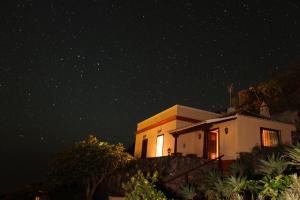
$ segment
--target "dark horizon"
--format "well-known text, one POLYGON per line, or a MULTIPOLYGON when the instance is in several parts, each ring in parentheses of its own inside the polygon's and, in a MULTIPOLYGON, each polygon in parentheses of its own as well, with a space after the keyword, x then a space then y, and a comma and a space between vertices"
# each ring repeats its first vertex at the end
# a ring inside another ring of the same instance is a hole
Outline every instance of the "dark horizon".
POLYGON ((0 12, 1 27, 0 32, 1 50, 0 69, 1 133, 0 154, 2 158, 0 172, 2 181, 0 193, 13 191, 27 183, 38 182, 46 177, 47 163, 52 155, 91 134, 95 134, 98 138, 114 143, 121 142, 128 146, 133 142, 136 123, 173 105, 180 104, 212 111, 224 110, 228 105, 227 85, 232 82, 235 92, 270 78, 270 73, 280 73, 286 71, 290 62, 300 54, 299 2, 278 0, 274 1, 235 1, 229 2, 217 1, 201 3, 194 0, 172 1, 168 0, 126 1, 122 0, 51 1, 39 1, 35 0, 19 1, 1 1, 0 12))

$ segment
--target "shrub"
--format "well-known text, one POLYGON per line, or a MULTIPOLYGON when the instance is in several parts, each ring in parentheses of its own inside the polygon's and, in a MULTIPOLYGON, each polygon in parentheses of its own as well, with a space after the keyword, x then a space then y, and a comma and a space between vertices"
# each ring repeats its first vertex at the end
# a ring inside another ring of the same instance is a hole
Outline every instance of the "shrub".
POLYGON ((121 185, 125 191, 125 199, 128 200, 154 200, 152 199, 159 200, 167 200, 167 199, 164 194, 160 191, 156 189, 155 183, 157 182, 157 177, 158 175, 156 171, 151 177, 150 173, 149 173, 145 176, 144 177, 143 173, 139 170, 136 175, 135 175, 126 183, 121 185))
POLYGON ((182 187, 181 188, 180 193, 183 198, 187 200, 192 199, 196 196, 196 190, 194 186, 190 184, 188 184, 182 187))
POLYGON ((300 168, 300 143, 296 143, 298 144, 296 146, 292 146, 288 148, 287 149, 287 154, 286 152, 288 159, 289 157, 292 161, 292 163, 290 164, 297 166, 297 168, 300 168))
POLYGON ((290 175, 290 179, 291 183, 287 189, 281 194, 280 199, 281 200, 296 200, 300 199, 300 178, 296 175, 298 174, 292 174, 294 175, 290 175))
POLYGON ((259 191, 258 195, 259 199, 264 199, 267 197, 271 199, 271 200, 275 200, 279 198, 279 196, 290 184, 290 180, 289 176, 279 175, 273 178, 269 175, 262 178, 262 179, 258 181, 258 187, 259 191))
POLYGON ((277 175, 283 174, 283 172, 287 169, 289 162, 288 162, 281 156, 275 156, 275 154, 270 155, 272 156, 268 156, 267 160, 260 160, 258 166, 257 165, 258 171, 258 173, 264 175, 279 176, 277 175))

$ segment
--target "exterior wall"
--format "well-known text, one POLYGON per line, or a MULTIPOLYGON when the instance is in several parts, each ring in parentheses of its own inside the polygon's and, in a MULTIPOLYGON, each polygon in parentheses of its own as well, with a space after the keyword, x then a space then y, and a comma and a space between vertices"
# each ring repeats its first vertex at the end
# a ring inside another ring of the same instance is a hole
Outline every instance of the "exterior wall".
POLYGON ((177 105, 175 105, 149 118, 139 123, 138 123, 137 127, 137 131, 141 130, 145 128, 161 121, 177 114, 177 105))
POLYGON ((233 120, 229 121, 213 125, 210 129, 214 129, 218 128, 219 130, 219 156, 224 155, 223 159, 226 160, 231 160, 236 159, 238 155, 237 156, 236 150, 238 141, 237 140, 237 122, 236 120, 233 120), (228 130, 227 135, 225 132, 226 127, 228 130))
MULTIPOLYGON (((223 160, 234 160, 238 158, 240 152, 251 152, 252 148, 256 145, 261 146, 260 129, 262 127, 272 129, 279 130, 281 134, 281 144, 291 144, 291 132, 295 130, 295 126, 294 125, 263 119, 240 115, 237 115, 237 119, 225 122, 214 124, 211 129, 219 128, 219 156, 224 154, 223 160), (228 131, 226 135, 225 131, 226 127, 228 131)), ((203 153, 204 133, 201 131, 197 131, 179 136, 178 141, 178 152, 184 155, 189 154, 195 154, 200 157, 202 157, 203 153), (199 140, 199 134, 201 135, 199 140)))
MULTIPOLYGON (((214 124, 211 129, 219 128, 219 155, 224 155, 224 160, 230 160, 237 159, 240 152, 250 152, 255 145, 261 146, 260 129, 262 127, 272 129, 279 130, 281 134, 281 142, 284 144, 292 144, 291 132, 295 130, 295 126, 290 124, 269 120, 247 116, 237 114, 237 119, 220 123, 214 124), (228 129, 228 134, 224 133, 226 128, 228 129)), ((169 131, 184 127, 193 123, 189 120, 186 120, 174 118, 171 116, 179 116, 186 117, 190 119, 205 120, 220 116, 218 114, 178 105, 176 105, 138 124, 135 145, 135 157, 140 157, 142 149, 142 142, 144 138, 148 138, 147 153, 147 157, 155 157, 156 153, 156 144, 157 136, 164 134, 163 152, 163 156, 167 156, 169 147, 173 153, 174 151, 174 138, 169 132, 169 131), (172 119, 168 121, 163 121, 167 119, 172 119)), ((184 155, 189 154, 195 154, 202 158, 203 154, 204 134, 201 130, 182 135, 179 136, 177 142, 177 152, 184 155)))
POLYGON ((136 134, 135 137, 135 146, 134 153, 134 157, 141 157, 142 148, 143 134, 136 134))
MULTIPOLYGON (((229 160, 236 159, 237 157, 236 151, 237 137, 236 135, 237 131, 237 125, 236 120, 231 120, 233 121, 229 121, 213 125, 210 129, 219 129, 219 156, 224 154, 224 160, 229 160), (225 128, 228 128, 228 134, 225 134, 225 128)), ((191 154, 195 154, 199 157, 203 157, 204 134, 204 132, 199 130, 200 131, 196 131, 182 135, 181 134, 178 138, 178 146, 177 148, 178 152, 184 154, 182 155, 191 154)))
POLYGON ((261 127, 266 128, 272 129, 279 130, 281 135, 281 143, 284 144, 291 144, 292 142, 291 132, 295 130, 295 126, 291 124, 282 123, 277 121, 273 121, 269 120, 256 118, 248 116, 238 115, 237 121, 238 123, 238 133, 237 138, 238 142, 237 149, 237 153, 242 152, 250 152, 254 146, 259 145, 257 146, 261 146, 261 142, 260 129, 261 127))
MULTIPOLYGON (((178 120, 174 120, 172 121, 162 125, 143 132, 136 135, 135 147, 135 151, 134 155, 135 157, 139 157, 141 156, 142 146, 142 142, 144 138, 148 138, 147 153, 147 157, 155 157, 156 153, 156 144, 157 136, 162 135, 163 133, 164 137, 163 152, 163 156, 167 156, 168 154, 168 148, 170 148, 172 154, 174 151, 174 138, 170 133, 169 135, 169 131, 186 126, 191 124, 193 123, 189 122, 178 120)), ((202 156, 203 147, 192 144, 188 144, 191 142, 185 142, 188 141, 192 141, 190 140, 191 138, 193 142, 197 137, 198 139, 198 133, 197 135, 191 134, 187 134, 179 137, 177 145, 178 149, 176 151, 181 152, 185 155, 186 154, 194 154, 194 152, 199 152, 199 157, 201 153, 201 158, 202 156), (179 148, 183 146, 183 142, 187 143, 185 145, 187 149, 183 150, 179 148)), ((203 134, 202 137, 200 138, 203 138, 203 134)))
POLYGON ((220 116, 220 114, 215 113, 202 110, 189 107, 180 105, 178 105, 177 108, 177 115, 191 118, 196 119, 200 121, 208 120, 209 119, 216 118, 220 116))
POLYGON ((147 157, 155 157, 156 153, 156 144, 157 136, 164 134, 163 151, 163 156, 167 156, 168 154, 167 150, 169 148, 173 149, 174 144, 174 140, 173 136, 168 133, 171 129, 172 130, 176 129, 176 120, 173 121, 169 122, 160 126, 156 127, 141 133, 137 134, 136 133, 135 150, 135 154, 134 152, 135 157, 139 157, 141 156, 142 146, 142 142, 144 138, 148 138, 147 153, 147 157))
POLYGON ((179 105, 175 105, 141 122, 137 124, 137 131, 139 131, 148 127, 156 123, 158 123, 173 116, 178 116, 185 117, 201 121, 214 118, 220 116, 219 114, 202 110, 185 106, 179 105))
POLYGON ((178 137, 177 147, 177 151, 183 155, 191 154, 195 154, 199 157, 203 157, 203 149, 204 133, 201 131, 196 131, 186 134, 182 135, 178 137))

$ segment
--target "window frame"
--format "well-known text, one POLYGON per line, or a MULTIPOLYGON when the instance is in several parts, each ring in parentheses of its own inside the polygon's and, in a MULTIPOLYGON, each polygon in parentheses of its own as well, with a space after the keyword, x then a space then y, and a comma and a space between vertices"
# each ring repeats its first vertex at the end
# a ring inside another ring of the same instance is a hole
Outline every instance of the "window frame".
POLYGON ((264 127, 260 127, 260 137, 261 147, 264 148, 270 148, 279 146, 281 143, 281 131, 279 130, 268 128, 264 127), (264 146, 263 143, 263 132, 264 130, 268 131, 272 131, 277 133, 276 134, 278 139, 278 144, 275 146, 264 146))

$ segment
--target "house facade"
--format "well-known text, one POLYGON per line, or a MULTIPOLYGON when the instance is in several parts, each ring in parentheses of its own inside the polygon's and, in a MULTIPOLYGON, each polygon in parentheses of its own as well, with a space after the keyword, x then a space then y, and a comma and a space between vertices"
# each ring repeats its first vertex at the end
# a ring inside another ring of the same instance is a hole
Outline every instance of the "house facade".
POLYGON ((263 116, 253 116, 240 112, 223 115, 189 107, 180 105, 176 105, 139 123, 138 122, 135 143, 135 157, 142 158, 156 157, 172 155, 181 155, 185 156, 190 155, 201 157, 208 159, 214 159, 224 154, 223 160, 236 160, 242 152, 250 152, 254 146, 270 147, 282 144, 292 144, 292 132, 296 130, 295 125, 289 123, 272 120, 263 116))
MULTIPOLYGON (((174 153, 174 138, 169 132, 173 130, 187 126, 208 119, 213 119, 221 115, 214 113, 202 110, 180 105, 175 105, 137 124, 137 127, 135 143, 135 151, 134 153, 135 157, 143 157, 141 158, 151 157, 168 156, 168 148, 174 153)), ((194 150, 197 151, 197 149, 194 150)))

